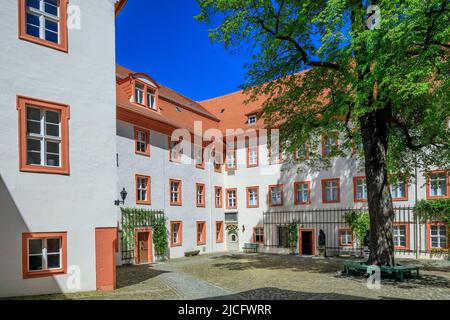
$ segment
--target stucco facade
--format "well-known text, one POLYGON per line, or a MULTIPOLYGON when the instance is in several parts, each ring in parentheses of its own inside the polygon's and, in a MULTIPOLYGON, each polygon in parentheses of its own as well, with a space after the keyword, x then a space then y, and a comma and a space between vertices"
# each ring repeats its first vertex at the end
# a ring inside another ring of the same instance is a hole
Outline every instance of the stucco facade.
POLYGON ((17 27, 20 14, 17 0, 2 1, 0 13, 1 40, 2 48, 0 55, 0 103, 2 114, 0 121, 0 202, 0 249, 3 253, 0 265, 0 296, 30 295, 62 292, 96 290, 96 228, 117 227, 117 208, 113 205, 116 198, 115 133, 116 124, 115 109, 115 2, 110 0, 94 1, 71 0, 70 5, 79 8, 81 13, 81 29, 68 29, 68 51, 64 52, 36 43, 19 39, 17 27), (19 138, 17 96, 22 96, 65 104, 70 108, 70 117, 68 121, 68 142, 69 174, 54 174, 22 172, 19 165, 19 138), (67 236, 67 251, 62 253, 67 262, 67 273, 61 275, 23 279, 23 255, 22 235, 26 233, 47 233, 65 232, 67 236))

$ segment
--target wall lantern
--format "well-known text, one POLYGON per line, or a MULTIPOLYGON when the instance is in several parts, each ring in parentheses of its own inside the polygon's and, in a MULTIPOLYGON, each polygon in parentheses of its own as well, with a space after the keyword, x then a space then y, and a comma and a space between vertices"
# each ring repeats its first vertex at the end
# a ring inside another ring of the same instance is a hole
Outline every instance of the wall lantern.
POLYGON ((244 234, 245 230, 245 225, 242 225, 242 231, 244 234))
POLYGON ((126 198, 128 193, 127 192, 124 187, 123 189, 120 193, 121 199, 123 200, 115 200, 115 205, 118 206, 121 204, 123 204, 124 206, 126 198))

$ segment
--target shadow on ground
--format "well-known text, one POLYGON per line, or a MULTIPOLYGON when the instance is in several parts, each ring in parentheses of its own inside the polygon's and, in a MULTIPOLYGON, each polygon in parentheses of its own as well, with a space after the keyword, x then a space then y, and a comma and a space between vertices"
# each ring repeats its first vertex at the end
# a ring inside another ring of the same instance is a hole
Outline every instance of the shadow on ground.
POLYGON ((342 294, 330 293, 315 293, 298 291, 286 290, 277 288, 269 287, 246 291, 235 294, 211 298, 206 300, 276 300, 370 300, 372 299, 363 298, 358 296, 354 296, 342 294))
POLYGON ((154 269, 151 265, 144 265, 138 266, 130 265, 128 266, 122 266, 117 268, 117 289, 121 289, 139 284, 147 281, 157 277, 165 273, 169 273, 169 271, 159 270, 154 269))

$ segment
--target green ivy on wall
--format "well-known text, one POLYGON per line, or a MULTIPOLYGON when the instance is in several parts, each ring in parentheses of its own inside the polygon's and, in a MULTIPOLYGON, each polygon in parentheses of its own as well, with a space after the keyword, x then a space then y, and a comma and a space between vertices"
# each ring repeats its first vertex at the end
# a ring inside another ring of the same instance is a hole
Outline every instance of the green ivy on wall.
POLYGON ((418 203, 416 208, 418 213, 421 220, 425 222, 429 220, 439 221, 447 223, 450 223, 450 199, 435 199, 431 200, 423 200, 418 203))

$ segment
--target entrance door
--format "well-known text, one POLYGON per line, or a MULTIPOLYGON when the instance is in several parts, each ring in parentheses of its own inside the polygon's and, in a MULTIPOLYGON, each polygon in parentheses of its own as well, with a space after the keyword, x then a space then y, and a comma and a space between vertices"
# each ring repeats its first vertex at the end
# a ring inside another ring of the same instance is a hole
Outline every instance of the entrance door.
POLYGON ((98 228, 95 230, 96 252, 96 281, 97 289, 103 291, 110 291, 115 289, 116 285, 116 263, 115 265, 117 238, 117 228, 98 228))
POLYGON ((147 264, 153 262, 152 245, 152 233, 150 229, 136 229, 135 258, 135 264, 147 264))
POLYGON ((302 255, 315 255, 315 230, 313 229, 300 229, 299 232, 299 254, 302 255))
POLYGON ((227 238, 227 250, 230 251, 239 251, 239 240, 238 236, 236 232, 229 232, 227 238))

